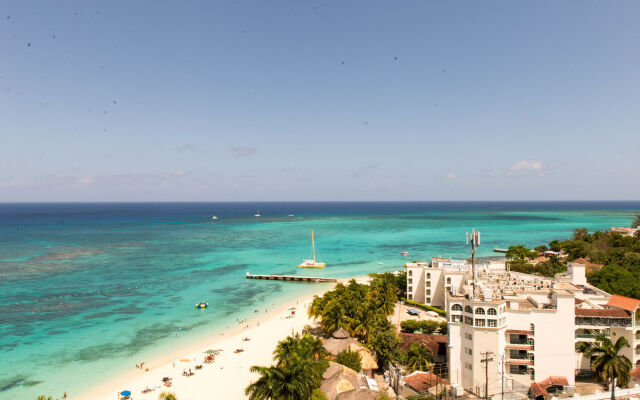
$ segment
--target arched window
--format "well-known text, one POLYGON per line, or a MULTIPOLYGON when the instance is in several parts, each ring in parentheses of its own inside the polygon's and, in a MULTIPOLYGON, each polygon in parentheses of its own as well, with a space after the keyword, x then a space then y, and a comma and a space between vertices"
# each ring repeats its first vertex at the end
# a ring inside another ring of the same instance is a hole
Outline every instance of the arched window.
POLYGON ((475 314, 480 315, 484 315, 485 313, 484 309, 479 307, 475 309, 475 314))
POLYGON ((470 306, 466 306, 465 308, 465 312, 469 313, 473 313, 473 311, 471 307, 470 306))
POLYGON ((452 307, 452 311, 462 311, 463 309, 461 305, 459 304, 454 304, 452 307))
POLYGON ((448 284, 452 283, 451 282, 451 278, 449 277, 447 277, 446 282, 448 284))
POLYGON ((497 310, 494 308, 490 308, 487 310, 487 314, 490 315, 497 315, 497 310))

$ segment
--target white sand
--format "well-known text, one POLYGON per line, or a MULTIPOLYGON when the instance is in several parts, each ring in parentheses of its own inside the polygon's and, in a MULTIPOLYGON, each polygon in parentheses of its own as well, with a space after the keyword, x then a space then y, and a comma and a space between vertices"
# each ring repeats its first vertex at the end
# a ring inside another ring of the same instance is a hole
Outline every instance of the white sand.
POLYGON ((157 366, 149 366, 149 373, 132 367, 132 375, 121 382, 113 382, 78 396, 74 396, 69 398, 84 400, 116 400, 119 390, 131 390, 133 400, 156 400, 162 391, 174 392, 179 400, 224 399, 228 400, 245 399, 244 389, 259 376, 249 372, 249 367, 255 365, 271 365, 273 361, 273 352, 278 342, 293 332, 300 332, 304 326, 315 324, 307 316, 307 306, 313 297, 309 296, 284 306, 256 321, 249 323, 249 328, 244 328, 228 333, 223 336, 217 335, 208 345, 157 366), (194 366, 202 363, 204 352, 208 349, 224 349, 211 364, 203 364, 203 369, 195 370, 194 366), (163 387, 161 379, 167 376, 174 378, 171 388, 163 387), (192 370, 196 375, 188 377, 182 375, 184 368, 192 370), (290 314, 289 307, 296 307, 295 316, 291 318, 285 318, 290 314), (141 391, 147 387, 155 390, 145 394, 141 391), (235 354, 234 349, 243 348, 244 352, 235 354), (243 341, 243 337, 249 337, 251 341, 243 341), (189 362, 179 361, 186 358, 189 362))

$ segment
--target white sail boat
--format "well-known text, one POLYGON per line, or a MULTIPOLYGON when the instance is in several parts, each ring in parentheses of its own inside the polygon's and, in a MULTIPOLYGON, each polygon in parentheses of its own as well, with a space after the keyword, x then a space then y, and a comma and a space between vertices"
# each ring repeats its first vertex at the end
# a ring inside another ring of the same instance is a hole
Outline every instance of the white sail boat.
POLYGON ((261 215, 259 209, 258 208, 256 215, 255 213, 254 217, 261 217, 261 215))
POLYGON ((298 264, 298 268, 323 268, 325 267, 325 263, 316 262, 315 249, 313 230, 311 230, 312 248, 313 259, 308 260, 304 260, 299 266, 298 264))

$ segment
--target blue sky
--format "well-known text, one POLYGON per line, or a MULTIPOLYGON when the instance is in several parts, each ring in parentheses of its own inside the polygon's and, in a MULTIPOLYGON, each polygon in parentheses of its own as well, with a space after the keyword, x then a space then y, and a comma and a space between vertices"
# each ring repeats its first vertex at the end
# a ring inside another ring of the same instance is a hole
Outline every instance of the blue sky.
POLYGON ((640 200, 640 82, 640 2, 536 1, 439 2, 421 1, 300 1, 168 2, 3 1, 0 10, 0 201, 432 200, 640 200))

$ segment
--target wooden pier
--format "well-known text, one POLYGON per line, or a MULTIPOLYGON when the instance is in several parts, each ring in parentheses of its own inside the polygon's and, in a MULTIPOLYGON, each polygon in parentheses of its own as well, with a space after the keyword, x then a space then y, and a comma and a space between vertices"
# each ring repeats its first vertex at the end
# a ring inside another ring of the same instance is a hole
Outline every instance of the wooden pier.
POLYGON ((247 271, 246 276, 247 279, 277 280, 282 281, 292 281, 314 283, 323 283, 328 282, 333 283, 337 283, 338 279, 334 278, 316 277, 293 276, 283 275, 257 275, 251 274, 247 271))

